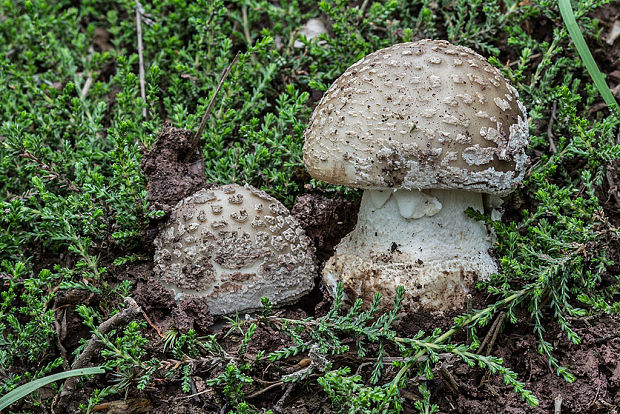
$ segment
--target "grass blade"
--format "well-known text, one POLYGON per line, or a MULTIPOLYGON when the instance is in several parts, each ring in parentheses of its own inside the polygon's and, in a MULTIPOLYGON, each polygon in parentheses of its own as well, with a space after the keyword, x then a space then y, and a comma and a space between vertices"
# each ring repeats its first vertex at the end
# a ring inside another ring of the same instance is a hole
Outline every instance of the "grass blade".
POLYGON ((596 64, 577 23, 574 15, 570 0, 558 0, 561 14, 568 31, 582 60, 584 63, 596 87, 609 108, 617 113, 620 113, 620 107, 615 99, 596 64))
POLYGON ((78 376, 87 375, 101 374, 105 372, 101 367, 93 367, 91 368, 87 368, 71 370, 55 374, 38 379, 18 387, 7 394, 0 398, 0 410, 2 410, 20 399, 42 387, 57 380, 78 376))

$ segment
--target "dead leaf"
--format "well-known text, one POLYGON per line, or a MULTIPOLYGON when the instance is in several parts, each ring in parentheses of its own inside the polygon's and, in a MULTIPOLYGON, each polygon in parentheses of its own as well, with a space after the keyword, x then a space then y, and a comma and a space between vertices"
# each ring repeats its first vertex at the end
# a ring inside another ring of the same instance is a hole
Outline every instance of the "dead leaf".
POLYGON ((93 38, 93 44, 103 51, 108 51, 114 48, 109 42, 110 34, 107 30, 102 28, 98 27, 94 29, 93 38))

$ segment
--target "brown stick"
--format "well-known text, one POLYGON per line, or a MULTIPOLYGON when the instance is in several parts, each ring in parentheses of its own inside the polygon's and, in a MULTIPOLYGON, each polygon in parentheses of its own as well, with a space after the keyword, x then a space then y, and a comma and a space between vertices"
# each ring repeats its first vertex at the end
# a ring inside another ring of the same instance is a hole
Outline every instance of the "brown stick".
POLYGON ((143 316, 147 322, 156 332, 161 338, 164 338, 165 336, 161 331, 150 319, 144 311, 145 310, 141 310, 141 312, 143 316))
POLYGON ((442 380, 447 387, 453 394, 457 394, 460 393, 459 388, 459 387, 451 373, 447 370, 443 364, 442 364, 439 371, 442 380))
POLYGON ((273 407, 273 411, 278 414, 283 412, 284 405, 286 401, 290 395, 296 384, 294 383, 289 383, 284 393, 276 403, 273 407))
MULTIPOLYGON (((486 349, 485 355, 489 356, 506 317, 506 313, 502 311, 495 320, 484 339, 478 351, 479 354, 482 354, 485 347, 486 349)), ((483 385, 488 379, 490 377, 488 370, 481 379, 479 383, 479 387, 483 385)))
POLYGON ((197 132, 194 137, 192 144, 189 148, 195 148, 199 141, 205 127, 208 118, 215 100, 225 80, 229 74, 232 68, 238 59, 239 51, 235 56, 232 61, 229 65, 222 73, 219 82, 213 95, 202 118, 201 123, 197 132))
POLYGON ((614 181, 613 177, 609 169, 606 173, 606 178, 608 182, 610 188, 609 191, 613 197, 617 205, 620 206, 620 192, 618 188, 618 186, 614 181))
POLYGON ((556 121, 557 105, 557 101, 553 101, 552 111, 547 130, 548 139, 550 148, 550 150, 553 154, 557 154, 557 149, 553 139, 554 137, 552 130, 555 119, 556 121))
MULTIPOLYGON (((139 66, 139 77, 141 93, 141 98, 146 105, 145 82, 144 62, 143 55, 142 30, 141 21, 141 11, 142 7, 138 0, 135 0, 136 6, 136 22, 138 46, 139 66)), ((142 108, 142 114, 144 119, 148 118, 147 117, 147 110, 146 106, 142 108)))
POLYGON ((488 349, 485 355, 489 355, 492 347, 497 337, 497 335, 503 323, 506 316, 505 312, 501 312, 497 318, 496 318, 484 339, 478 350, 478 354, 482 354, 485 347, 488 349))
POLYGON ((57 346, 60 352, 62 359, 63 365, 63 369, 68 370, 70 369, 70 365, 67 356, 67 352, 65 348, 62 344, 62 340, 66 337, 66 308, 62 312, 63 316, 62 317, 63 321, 62 325, 58 322, 58 318, 55 312, 54 315, 54 322, 57 336, 56 340, 57 342, 57 346))
POLYGON ((242 6, 242 17, 244 34, 249 48, 252 44, 251 40, 251 36, 249 31, 248 22, 247 6, 242 6))
MULTIPOLYGON (((126 324, 141 314, 141 309, 133 298, 127 297, 124 299, 128 306, 127 308, 113 316, 99 325, 98 330, 101 334, 106 334, 118 326, 126 324)), ((91 338, 82 352, 75 361, 71 368, 76 369, 85 367, 95 355, 102 347, 102 345, 95 334, 92 334, 91 338)), ((70 377, 65 382, 58 401, 58 405, 63 408, 64 401, 75 389, 80 377, 70 377)))
MULTIPOLYGON (((87 79, 85 82, 81 91, 81 95, 82 99, 86 98, 88 92, 92 85, 93 81, 93 71, 89 70, 87 79)), ((94 49, 92 45, 89 48, 88 62, 90 63, 92 59, 92 57, 94 53, 94 49)))
POLYGON ((506 313, 505 312, 501 312, 497 319, 497 321, 495 329, 493 333, 490 341, 487 346, 486 355, 487 356, 489 356, 499 333, 506 317, 506 313))
POLYGON ((247 399, 251 399, 256 397, 270 390, 280 386, 284 385, 284 382, 280 381, 260 390, 246 397, 247 399))

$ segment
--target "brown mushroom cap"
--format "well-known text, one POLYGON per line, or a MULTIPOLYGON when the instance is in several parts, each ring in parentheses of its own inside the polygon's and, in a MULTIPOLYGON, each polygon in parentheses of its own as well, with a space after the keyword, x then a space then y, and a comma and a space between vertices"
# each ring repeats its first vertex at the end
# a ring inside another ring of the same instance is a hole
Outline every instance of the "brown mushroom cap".
POLYGON ((436 40, 422 40, 392 46, 372 53, 348 68, 329 88, 314 111, 305 133, 304 162, 309 173, 315 178, 331 183, 366 189, 402 188, 407 189, 460 189, 499 194, 507 193, 523 179, 528 159, 525 152, 528 142, 528 127, 525 109, 519 100, 518 93, 494 67, 471 49, 436 40))
POLYGON ((292 302, 313 288, 315 271, 312 243, 297 221, 281 203, 264 192, 250 186, 228 185, 220 188, 199 191, 179 202, 155 241, 155 271, 164 286, 174 291, 178 298, 188 296, 205 297, 212 314, 225 314, 260 309, 262 296, 267 296, 274 305, 292 302))

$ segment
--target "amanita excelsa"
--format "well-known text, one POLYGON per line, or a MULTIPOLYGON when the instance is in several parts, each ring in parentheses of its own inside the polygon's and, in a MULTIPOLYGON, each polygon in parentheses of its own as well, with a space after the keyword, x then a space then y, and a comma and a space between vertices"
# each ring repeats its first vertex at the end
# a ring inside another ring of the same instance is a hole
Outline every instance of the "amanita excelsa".
POLYGON ((173 291, 177 300, 192 297, 205 298, 211 312, 214 316, 262 309, 261 298, 267 296, 274 305, 281 305, 293 302, 313 289, 315 275, 314 254, 311 242, 297 221, 281 203, 262 191, 248 185, 242 186, 233 184, 222 187, 201 190, 180 201, 173 210, 170 218, 164 225, 155 241, 154 271, 163 286, 173 291))
POLYGON ((525 110, 515 89, 509 85, 500 72, 472 50, 443 41, 423 40, 393 46, 370 54, 346 70, 327 91, 316 108, 305 133, 304 162, 312 177, 332 183, 364 189, 356 229, 342 240, 323 270, 323 282, 333 290, 339 281, 343 281, 347 297, 370 300, 377 290, 390 300, 399 284, 406 288, 405 303, 410 310, 440 311, 462 307, 467 293, 477 280, 486 279, 498 268, 488 251, 493 241, 484 224, 468 217, 464 211, 470 207, 483 212, 484 201, 508 193, 522 180, 527 163, 528 126, 525 110))

